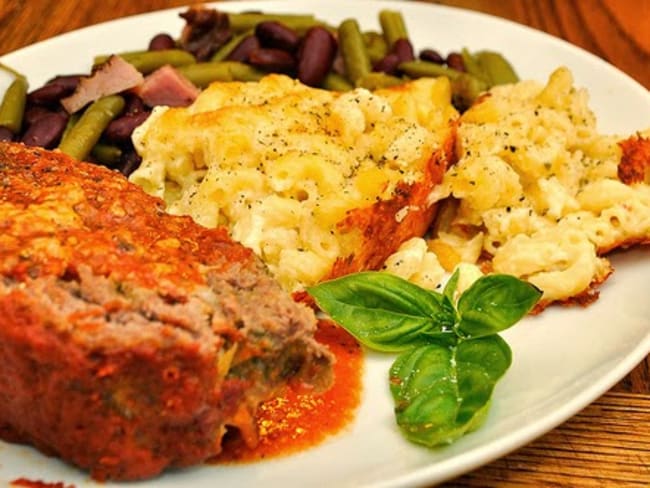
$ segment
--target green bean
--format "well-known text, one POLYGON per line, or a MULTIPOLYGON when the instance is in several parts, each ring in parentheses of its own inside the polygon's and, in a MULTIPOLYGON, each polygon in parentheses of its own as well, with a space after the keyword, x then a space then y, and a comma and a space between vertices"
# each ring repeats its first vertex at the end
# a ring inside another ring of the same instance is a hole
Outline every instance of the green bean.
POLYGON ((196 86, 200 88, 206 87, 211 83, 215 81, 233 81, 231 70, 226 62, 203 62, 188 65, 178 68, 178 71, 196 86))
POLYGON ((408 39, 408 34, 404 20, 401 13, 402 12, 390 10, 382 10, 379 14, 379 20, 387 45, 390 49, 398 39, 408 39))
POLYGON ((368 89, 370 91, 399 85, 405 83, 404 79, 381 72, 372 72, 357 80, 356 86, 368 89))
POLYGON ((88 156, 100 137, 102 133, 111 121, 121 113, 124 108, 125 102, 123 98, 117 95, 111 95, 102 98, 96 101, 89 106, 81 116, 78 121, 68 132, 59 145, 59 149, 63 152, 79 160, 83 160, 88 156))
POLYGON ((363 33, 364 43, 370 60, 373 64, 384 58, 388 52, 388 48, 385 40, 382 34, 377 32, 369 31, 363 33))
POLYGON ((254 30, 248 30, 233 36, 227 43, 222 46, 215 52, 210 61, 215 62, 224 61, 228 56, 239 44, 242 40, 248 36, 253 34, 254 30))
POLYGON ((311 27, 317 25, 323 25, 323 22, 317 20, 313 15, 289 14, 253 13, 229 13, 228 15, 231 30, 236 33, 254 29, 257 24, 266 21, 276 21, 281 23, 288 27, 298 31, 305 31, 311 27))
POLYGON ((6 91, 0 105, 0 126, 5 127, 15 134, 21 130, 26 100, 28 85, 27 80, 21 75, 12 70, 7 69, 15 78, 6 91))
POLYGON ((470 52, 466 47, 461 50, 461 55, 466 71, 470 74, 478 78, 488 81, 487 75, 479 63, 477 57, 470 52))
POLYGON ((364 44, 362 35, 357 22, 355 19, 347 19, 342 22, 338 29, 339 43, 339 47, 344 61, 347 77, 351 82, 356 83, 357 80, 368 74, 371 70, 370 60, 364 44))
POLYGON ((355 87, 343 76, 333 72, 329 72, 325 77, 321 86, 327 90, 338 91, 342 92, 351 90, 355 87))
POLYGON ((425 61, 408 61, 399 64, 398 69, 402 72, 413 78, 446 76, 451 80, 458 78, 462 73, 459 71, 431 62, 425 61))
POLYGON ((122 151, 119 147, 112 145, 102 143, 98 143, 94 145, 91 151, 91 155, 99 162, 107 166, 114 166, 119 163, 122 155, 122 151))
MULTIPOLYGON (((150 73, 163 66, 168 64, 175 67, 182 66, 197 62, 195 58, 190 52, 179 49, 167 49, 169 50, 147 51, 132 51, 116 54, 131 64, 139 71, 144 74, 150 73)), ((110 58, 110 55, 103 55, 95 57, 94 62, 95 65, 101 64, 110 58)))
POLYGON ((519 78, 511 65, 501 54, 491 51, 482 51, 476 54, 477 62, 486 74, 487 80, 491 87, 492 86, 501 84, 516 83, 519 79, 519 78))
POLYGON ((61 141, 63 141, 67 136, 78 121, 81 115, 81 111, 77 111, 69 116, 68 120, 61 137, 61 141))
POLYGON ((146 51, 129 56, 125 59, 139 71, 144 74, 148 74, 165 65, 170 65, 176 67, 187 65, 196 62, 195 57, 189 52, 179 49, 168 49, 170 50, 146 51))
POLYGON ((232 61, 228 61, 228 63, 231 73, 233 81, 258 81, 266 75, 266 73, 256 68, 244 63, 232 61))
POLYGON ((265 73, 249 65, 240 62, 232 61, 222 61, 220 62, 211 62, 195 63, 177 68, 179 72, 199 88, 207 87, 211 83, 217 81, 259 81, 265 74, 265 73))
POLYGON ((106 62, 113 55, 117 55, 121 57, 126 60, 140 54, 147 52, 142 50, 138 50, 136 51, 125 51, 117 53, 96 55, 93 60, 93 67, 95 67, 106 62))
POLYGON ((452 94, 454 105, 462 111, 470 107, 479 95, 484 92, 489 88, 489 85, 483 80, 467 73, 462 73, 451 82, 452 86, 452 94))
POLYGON ((0 62, 0 69, 9 73, 15 77, 21 77, 25 78, 25 76, 19 72, 8 66, 0 62))

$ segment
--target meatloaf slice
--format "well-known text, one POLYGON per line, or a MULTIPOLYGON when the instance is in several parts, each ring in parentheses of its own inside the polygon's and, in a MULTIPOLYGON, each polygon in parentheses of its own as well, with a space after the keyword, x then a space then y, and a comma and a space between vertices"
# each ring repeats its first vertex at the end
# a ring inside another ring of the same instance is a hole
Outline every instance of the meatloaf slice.
POLYGON ((315 318, 311 310, 292 301, 280 288, 252 252, 231 240, 224 230, 202 228, 189 218, 166 215, 161 201, 148 195, 112 170, 72 160, 62 154, 10 143, 0 143, 0 358, 0 438, 27 443, 90 471, 95 479, 131 480, 155 476, 165 468, 192 465, 218 453, 226 427, 236 427, 251 446, 256 442, 254 416, 257 405, 294 380, 322 390, 330 384, 332 355, 314 340, 315 318))

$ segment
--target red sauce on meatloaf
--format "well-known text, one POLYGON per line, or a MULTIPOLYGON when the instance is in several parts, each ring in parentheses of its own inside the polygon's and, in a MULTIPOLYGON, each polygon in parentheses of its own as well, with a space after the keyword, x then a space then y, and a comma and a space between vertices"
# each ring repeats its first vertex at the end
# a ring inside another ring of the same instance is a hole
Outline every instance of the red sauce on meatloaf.
POLYGON ((296 387, 289 389, 284 395, 263 403, 258 411, 257 424, 259 432, 259 443, 256 449, 248 449, 238 436, 228 437, 224 443, 224 451, 212 461, 216 463, 257 461, 268 458, 291 454, 315 446, 330 436, 339 432, 351 422, 360 400, 363 365, 362 349, 356 340, 346 331, 329 320, 320 320, 315 337, 321 343, 327 345, 336 358, 334 366, 334 383, 330 389, 321 393, 305 392, 296 387))

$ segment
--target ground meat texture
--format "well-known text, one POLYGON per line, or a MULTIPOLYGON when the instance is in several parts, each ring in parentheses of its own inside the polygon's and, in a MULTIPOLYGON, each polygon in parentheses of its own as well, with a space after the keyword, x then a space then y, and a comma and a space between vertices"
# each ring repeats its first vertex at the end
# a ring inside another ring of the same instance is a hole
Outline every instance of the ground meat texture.
POLYGON ((253 418, 258 403, 280 392, 289 382, 298 381, 322 390, 331 384, 331 354, 314 340, 315 320, 312 310, 293 302, 279 287, 251 251, 231 241, 223 230, 203 228, 188 218, 166 215, 161 201, 147 195, 113 170, 74 161, 61 154, 11 143, 0 143, 0 357, 4 358, 0 386, 0 438, 27 443, 90 471, 95 479, 133 480, 155 476, 166 468, 194 465, 220 452, 222 437, 228 427, 238 428, 249 446, 257 442, 253 418))

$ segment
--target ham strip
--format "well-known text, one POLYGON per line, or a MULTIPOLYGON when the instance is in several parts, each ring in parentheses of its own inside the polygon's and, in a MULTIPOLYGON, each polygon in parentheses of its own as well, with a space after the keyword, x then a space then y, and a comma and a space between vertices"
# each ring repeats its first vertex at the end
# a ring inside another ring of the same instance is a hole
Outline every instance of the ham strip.
POLYGON ((138 87, 136 91, 146 105, 151 107, 159 105, 173 106, 176 107, 189 105, 195 100, 199 93, 199 89, 175 69, 172 66, 166 65, 153 72, 145 78, 143 83, 138 87))
POLYGON ((105 96, 115 94, 135 87, 141 84, 144 78, 141 73, 129 63, 119 56, 113 54, 108 60, 97 68, 90 76, 82 77, 79 84, 73 94, 61 100, 61 103, 67 112, 71 114, 86 106, 87 104, 105 96))

